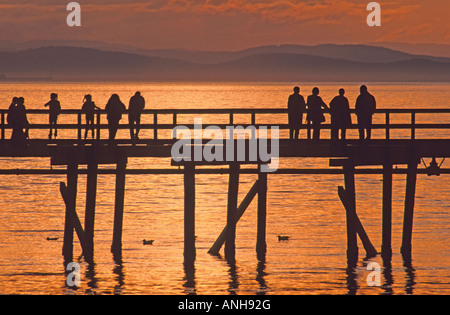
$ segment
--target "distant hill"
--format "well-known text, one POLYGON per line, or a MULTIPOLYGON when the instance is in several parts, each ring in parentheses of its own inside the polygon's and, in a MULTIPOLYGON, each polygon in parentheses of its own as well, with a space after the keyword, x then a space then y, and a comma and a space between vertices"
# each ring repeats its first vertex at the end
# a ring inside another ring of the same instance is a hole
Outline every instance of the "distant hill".
POLYGON ((0 73, 4 73, 9 77, 52 77, 57 80, 74 80, 79 81, 102 80, 110 81, 121 80, 145 80, 150 77, 152 72, 157 73, 157 77, 168 80, 174 77, 182 79, 187 71, 195 71, 196 65, 180 60, 174 60, 158 57, 149 58, 145 56, 127 53, 117 52, 103 51, 95 49, 71 47, 45 47, 15 52, 0 52, 0 73))
POLYGON ((237 51, 203 51, 180 49, 145 49, 122 45, 111 44, 95 41, 75 41, 53 40, 36 40, 20 43, 16 43, 9 41, 0 40, 0 52, 5 52, 20 51, 45 47, 73 47, 88 48, 113 52, 120 52, 141 55, 151 57, 158 57, 183 60, 198 63, 216 63, 232 61, 243 57, 260 54, 284 53, 293 54, 301 54, 353 61, 383 63, 414 59, 418 58, 436 61, 450 62, 450 45, 422 44, 380 43, 365 45, 351 45, 325 44, 313 46, 301 45, 273 45, 256 47, 237 51), (411 51, 421 51, 420 55, 411 53, 411 51))
POLYGON ((425 55, 429 56, 442 57, 450 58, 450 44, 435 44, 425 43, 419 44, 401 43, 378 42, 370 45, 381 47, 383 47, 395 50, 409 53, 413 51, 417 54, 425 55))
POLYGON ((310 46, 283 45, 253 48, 237 52, 200 52, 177 50, 169 50, 147 51, 143 54, 76 47, 44 47, 18 51, 0 52, 0 72, 9 77, 51 77, 55 80, 68 81, 131 81, 135 80, 164 81, 316 81, 354 81, 358 82, 383 81, 435 82, 437 81, 450 82, 450 59, 413 55, 384 48, 357 45, 353 46, 326 45, 310 47, 310 46))

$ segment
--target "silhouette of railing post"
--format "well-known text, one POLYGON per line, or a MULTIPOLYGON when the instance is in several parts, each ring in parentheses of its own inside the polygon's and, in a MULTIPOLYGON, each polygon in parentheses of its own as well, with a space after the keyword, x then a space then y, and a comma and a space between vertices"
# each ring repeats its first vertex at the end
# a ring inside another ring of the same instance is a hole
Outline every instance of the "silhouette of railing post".
POLYGON ((185 263, 189 263, 195 261, 196 256, 195 239, 195 165, 192 163, 185 163, 184 166, 184 257, 185 263))
POLYGON ((266 242, 266 228, 267 206, 267 173, 261 172, 261 168, 258 174, 258 197, 257 228, 257 238, 256 249, 258 258, 266 256, 265 255, 267 247, 266 242))
POLYGON ((175 112, 173 112, 173 125, 176 126, 177 124, 177 113, 175 112))
POLYGON ((413 112, 411 112, 411 139, 414 140, 416 136, 416 114, 413 110, 413 112))
POLYGON ((393 165, 391 161, 386 161, 383 166, 383 191, 382 214, 382 254, 383 258, 388 259, 392 256, 392 249, 391 245, 392 235, 392 193, 393 171, 393 165))
POLYGON ((157 140, 158 138, 158 115, 155 111, 154 116, 154 140, 157 140))
POLYGON ((410 162, 408 165, 408 169, 406 181, 405 207, 404 212, 403 232, 401 250, 402 255, 410 255, 412 248, 412 238, 413 222, 415 199, 417 176, 418 162, 410 162))
POLYGON ((79 113, 77 115, 77 123, 78 127, 77 130, 78 128, 77 132, 78 130, 77 138, 80 143, 82 139, 82 115, 83 114, 79 113))
POLYGON ((312 130, 311 121, 308 120, 306 125, 307 131, 307 140, 311 140, 312 138, 312 130))
POLYGON ((85 239, 87 250, 86 248, 85 257, 88 262, 93 262, 94 252, 94 232, 95 214, 96 200, 97 188, 98 168, 98 164, 94 162, 88 163, 87 175, 86 198, 85 221, 85 239))
POLYGON ((390 115, 389 110, 387 113, 386 111, 385 118, 386 129, 385 132, 385 139, 388 140, 390 139, 390 115))
POLYGON ((115 203, 114 220, 113 240, 111 248, 111 252, 116 255, 120 256, 122 251, 122 241, 123 219, 124 209, 125 187, 126 171, 127 161, 127 157, 122 157, 120 161, 117 162, 116 175, 115 203))
POLYGON ((227 232, 225 246, 225 256, 227 259, 231 259, 235 257, 235 241, 236 235, 237 213, 238 194, 239 186, 239 179, 240 165, 237 163, 230 163, 229 185, 228 194, 227 217, 227 232))
POLYGON ((1 139, 2 141, 5 140, 5 129, 6 125, 5 118, 5 112, 1 112, 1 122, 0 120, 1 128, 1 139))
POLYGON ((99 111, 97 111, 96 116, 96 134, 97 132, 96 137, 96 139, 99 140, 101 139, 101 112, 99 111))

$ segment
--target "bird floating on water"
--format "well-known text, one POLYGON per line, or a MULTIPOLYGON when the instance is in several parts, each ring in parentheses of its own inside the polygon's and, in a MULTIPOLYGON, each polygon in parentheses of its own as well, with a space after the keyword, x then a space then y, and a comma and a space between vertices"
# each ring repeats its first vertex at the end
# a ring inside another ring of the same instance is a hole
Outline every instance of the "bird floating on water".
POLYGON ((144 238, 143 243, 143 245, 153 245, 154 240, 145 240, 144 238))
POLYGON ((289 236, 282 236, 278 235, 278 240, 281 241, 285 241, 289 240, 289 236))
POLYGON ((59 238, 54 237, 56 238, 47 237, 47 240, 50 241, 55 241, 59 239, 59 238))

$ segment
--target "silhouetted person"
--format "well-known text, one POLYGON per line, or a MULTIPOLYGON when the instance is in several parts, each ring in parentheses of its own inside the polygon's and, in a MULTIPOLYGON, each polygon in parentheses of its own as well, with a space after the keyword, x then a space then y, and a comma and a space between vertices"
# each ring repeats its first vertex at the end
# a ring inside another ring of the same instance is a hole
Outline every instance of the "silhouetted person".
POLYGON ((115 139, 116 135, 122 115, 126 110, 125 106, 121 101, 118 95, 117 94, 113 94, 110 98, 105 108, 106 112, 107 112, 107 116, 109 128, 109 140, 112 141, 115 139))
POLYGON ((360 94, 357 99, 355 107, 358 120, 359 128, 359 136, 361 140, 366 139, 371 139, 372 119, 376 109, 376 101, 373 95, 369 93, 366 86, 362 85, 360 89, 360 94), (364 135, 366 131, 366 136, 364 135))
POLYGON ((94 102, 92 100, 92 96, 89 94, 85 95, 83 102, 82 111, 84 114, 85 112, 86 122, 86 127, 85 134, 84 138, 86 139, 88 135, 88 131, 91 130, 92 132, 92 137, 94 140, 94 121, 95 111, 96 109, 100 110, 100 108, 96 106, 94 102))
POLYGON ((139 139, 140 126, 142 110, 143 111, 145 107, 145 100, 144 98, 139 91, 134 94, 136 95, 131 97, 129 104, 129 113, 128 113, 130 128, 130 136, 132 140, 135 139, 139 139))
POLYGON ((15 113, 17 106, 18 101, 18 97, 13 97, 12 101, 8 109, 7 119, 7 123, 12 129, 15 119, 15 113))
POLYGON ((330 103, 331 125, 332 126, 331 133, 331 139, 335 140, 339 139, 339 129, 341 132, 341 139, 344 140, 346 139, 346 131, 352 124, 351 120, 351 116, 349 103, 348 99, 344 96, 345 94, 345 90, 340 88, 339 92, 339 96, 336 96, 330 103))
POLYGON ((48 107, 49 107, 49 125, 50 123, 49 139, 52 139, 53 132, 52 134, 53 129, 55 130, 54 134, 55 140, 57 136, 57 123, 58 117, 61 111, 61 106, 59 101, 58 100, 58 96, 56 93, 52 93, 50 97, 50 101, 48 102, 43 106, 48 107))
POLYGON ((12 128, 12 132, 11 139, 14 147, 16 147, 24 144, 26 139, 29 138, 28 133, 29 124, 26 113, 26 109, 24 103, 24 98, 22 97, 18 98, 14 97, 12 102, 8 110, 7 120, 8 124, 12 128))
POLYGON ((312 91, 312 95, 308 96, 307 103, 308 110, 307 117, 308 122, 312 123, 313 131, 313 140, 320 140, 320 128, 321 130, 320 123, 325 122, 324 109, 328 109, 328 106, 324 103, 322 99, 319 95, 319 90, 316 86, 312 91))
POLYGON ((288 115, 290 134, 290 139, 299 139, 299 133, 302 123, 303 118, 303 114, 306 109, 306 104, 303 96, 299 94, 300 92, 300 87, 294 87, 294 94, 290 95, 288 101, 288 115))

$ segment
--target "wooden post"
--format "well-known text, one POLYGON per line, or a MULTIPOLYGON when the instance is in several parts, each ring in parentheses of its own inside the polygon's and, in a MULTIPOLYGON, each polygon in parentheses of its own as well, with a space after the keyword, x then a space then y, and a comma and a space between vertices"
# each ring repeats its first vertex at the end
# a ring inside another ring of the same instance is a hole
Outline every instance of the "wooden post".
POLYGON ((82 114, 80 113, 78 113, 77 118, 77 126, 78 132, 77 136, 79 142, 80 141, 82 140, 82 114))
POLYGON ((66 192, 62 188, 61 190, 66 206, 65 217, 65 221, 64 236, 62 253, 64 257, 66 262, 71 262, 73 259, 73 231, 75 226, 73 212, 76 211, 77 186, 78 184, 78 164, 74 163, 70 163, 67 168, 67 181, 66 192))
POLYGON ((6 125, 5 120, 5 112, 1 112, 1 140, 5 140, 5 129, 6 125))
POLYGON ((97 115, 96 128, 97 130, 96 139, 99 140, 101 139, 101 112, 99 111, 97 111, 97 115))
POLYGON ((229 185, 228 195, 227 218, 227 226, 228 226, 225 245, 225 255, 226 259, 235 257, 235 240, 236 234, 237 212, 238 191, 239 187, 239 174, 240 166, 236 163, 230 164, 229 185))
POLYGON ((382 214, 382 254, 383 258, 390 258, 392 255, 391 238, 392 240, 392 192, 393 170, 393 164, 388 162, 383 165, 383 200, 382 207, 383 205, 382 214))
MULTIPOLYGON (((241 203, 237 210, 237 216, 238 214, 237 222, 240 219, 258 192, 259 188, 259 181, 257 180, 241 203)), ((228 225, 227 224, 213 245, 208 252, 210 254, 214 255, 218 255, 220 250, 220 249, 225 242, 226 237, 228 229, 228 225)))
POLYGON ((258 175, 258 202, 257 225, 257 238, 256 249, 258 257, 264 257, 266 252, 266 226, 267 204, 267 174, 260 171, 258 175))
POLYGON ((347 233, 347 255, 348 265, 352 266, 356 265, 358 257, 357 235, 354 221, 356 217, 356 201, 355 178, 355 167, 349 161, 344 167, 344 180, 345 184, 346 198, 348 206, 346 209, 347 233))
MULTIPOLYGON (((363 245, 366 252, 366 257, 370 258, 371 257, 375 257, 378 253, 369 238, 357 214, 355 212, 355 217, 353 220, 354 224, 355 222, 355 227, 354 227, 361 240, 363 245)), ((349 207, 349 202, 347 199, 347 194, 344 188, 344 187, 339 186, 338 189, 338 194, 347 212, 348 213, 350 206, 349 207)), ((351 214, 351 209, 350 212, 351 214)))
POLYGON ((415 140, 416 136, 416 114, 417 113, 413 112, 411 114, 411 139, 414 140, 415 140))
POLYGON ((122 238, 123 220, 124 206, 125 188, 126 170, 127 160, 128 159, 124 158, 117 163, 116 176, 115 208, 114 217, 114 221, 113 240, 111 250, 111 252, 115 254, 120 255, 122 250, 122 238))
POLYGON ((196 256, 195 239, 195 167, 193 163, 186 163, 184 166, 184 208, 184 257, 185 263, 190 263, 194 261, 196 256))
POLYGON ((158 138, 158 127, 157 129, 158 121, 158 116, 156 112, 154 114, 154 140, 157 140, 158 138))
POLYGON ((386 140, 389 140, 390 138, 390 113, 388 112, 386 112, 385 122, 386 124, 386 140))
POLYGON ((88 164, 87 177, 86 207, 85 212, 85 235, 86 247, 85 257, 88 262, 93 262, 94 252, 94 230, 95 214, 96 200, 97 186, 98 168, 98 164, 94 163, 88 164))
POLYGON ((416 188, 417 178, 417 163, 413 162, 408 164, 408 170, 406 182, 406 186, 405 207, 404 212, 403 233, 401 251, 402 254, 407 255, 411 253, 412 247, 412 235, 413 223, 414 209, 416 188))
POLYGON ((311 132, 311 122, 309 121, 307 121, 307 127, 306 125, 307 131, 307 139, 310 140, 312 139, 311 132))

